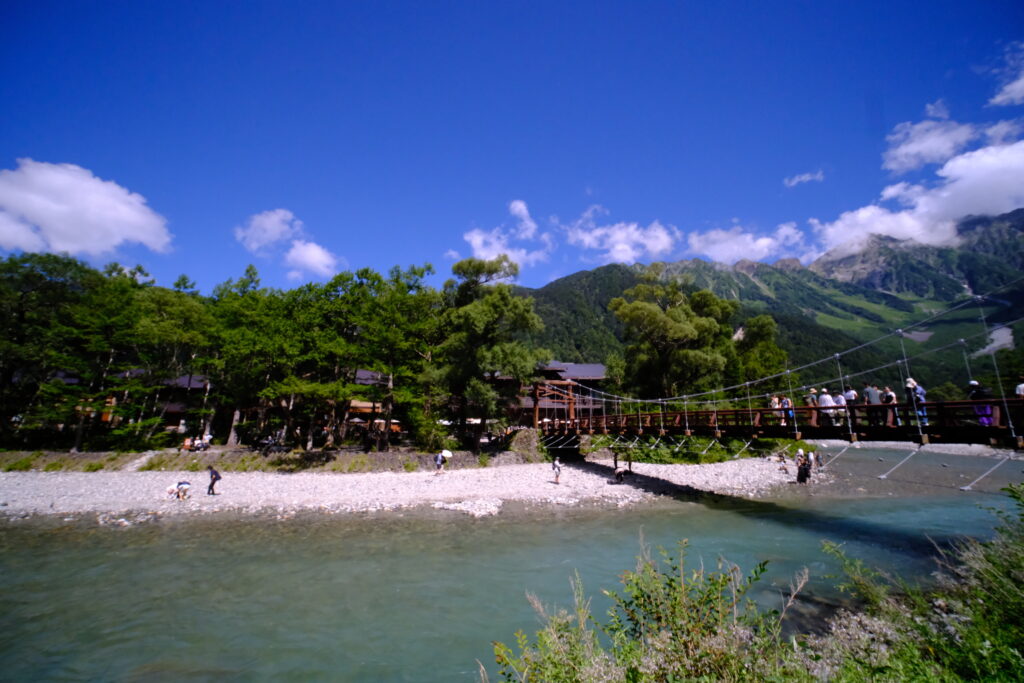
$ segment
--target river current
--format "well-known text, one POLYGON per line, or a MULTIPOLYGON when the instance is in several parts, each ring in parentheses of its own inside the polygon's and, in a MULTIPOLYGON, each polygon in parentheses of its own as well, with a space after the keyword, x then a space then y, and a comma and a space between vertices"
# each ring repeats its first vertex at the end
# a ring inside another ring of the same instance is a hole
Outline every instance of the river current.
POLYGON ((849 450, 831 465, 836 481, 827 487, 793 486, 771 502, 713 496, 668 498, 636 508, 506 509, 497 517, 473 519, 455 512, 423 511, 356 516, 305 515, 285 520, 224 515, 198 519, 181 518, 122 528, 84 522, 45 519, 0 523, 0 680, 222 681, 438 681, 475 680, 479 658, 494 675, 491 640, 513 643, 516 629, 534 632, 540 623, 524 597, 529 590, 550 606, 570 606, 570 578, 578 572, 599 616, 608 608, 600 589, 618 587, 618 574, 634 565, 642 543, 673 550, 681 539, 689 539, 687 565, 713 567, 722 556, 747 571, 762 560, 770 564, 754 595, 764 606, 777 607, 792 575, 806 565, 812 577, 801 604, 806 626, 846 598, 835 589, 837 565, 821 551, 822 539, 843 543, 847 553, 910 581, 927 581, 934 570, 933 548, 965 536, 988 537, 999 521, 990 509, 1008 510, 1012 504, 999 488, 1024 479, 1021 461, 1010 461, 968 492, 958 489, 996 463, 994 459, 920 454, 882 481, 876 478, 904 458, 904 451, 849 450))

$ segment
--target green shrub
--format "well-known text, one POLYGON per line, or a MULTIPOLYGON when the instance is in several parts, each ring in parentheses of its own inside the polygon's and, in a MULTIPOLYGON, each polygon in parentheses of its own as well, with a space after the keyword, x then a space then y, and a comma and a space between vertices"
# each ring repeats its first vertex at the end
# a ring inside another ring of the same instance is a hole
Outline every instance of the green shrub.
POLYGON ((35 459, 35 454, 32 454, 11 462, 4 467, 4 472, 27 471, 32 469, 35 459))
POLYGON ((86 463, 83 467, 83 472, 95 472, 104 469, 104 462, 96 461, 86 463))
POLYGON ((157 454, 152 457, 144 464, 139 469, 139 471, 164 471, 169 466, 169 460, 165 454, 157 454))
MULTIPOLYGON (((780 644, 780 624, 784 615, 777 612, 761 613, 745 594, 764 572, 764 562, 745 578, 736 565, 720 562, 717 571, 707 571, 703 567, 687 572, 684 565, 686 541, 680 544, 679 561, 673 561, 662 551, 662 562, 655 562, 645 548, 634 570, 622 574, 623 593, 603 591, 613 602, 608 622, 600 625, 592 616, 578 576, 573 581, 574 611, 561 610, 550 616, 533 596, 529 599, 546 624, 533 643, 522 631, 516 634, 518 653, 503 643, 495 643, 494 655, 505 681, 577 681, 606 680, 627 681, 754 680, 783 677, 787 673, 798 673, 785 656, 772 656, 788 650, 780 644), (602 646, 601 632, 608 647, 602 646)), ((792 590, 795 595, 806 580, 806 573, 792 590)))
POLYGON ((185 471, 193 472, 197 472, 205 469, 201 463, 197 460, 194 459, 185 465, 185 471))
POLYGON ((403 469, 407 472, 416 472, 419 468, 419 463, 415 460, 408 460, 403 463, 403 469))
POLYGON ((59 459, 47 463, 43 468, 45 472, 62 471, 65 467, 65 462, 63 459, 59 459))
POLYGON ((370 468, 370 464, 367 458, 361 454, 351 459, 347 466, 346 471, 350 473, 368 471, 370 468))
POLYGON ((482 468, 487 467, 490 463, 490 456, 484 453, 478 454, 478 466, 482 468))

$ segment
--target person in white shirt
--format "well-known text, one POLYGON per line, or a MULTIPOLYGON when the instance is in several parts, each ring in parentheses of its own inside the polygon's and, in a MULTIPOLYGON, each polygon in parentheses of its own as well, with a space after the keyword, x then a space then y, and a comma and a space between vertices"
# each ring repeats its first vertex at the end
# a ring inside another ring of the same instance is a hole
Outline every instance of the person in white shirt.
POLYGON ((835 403, 827 388, 822 388, 819 395, 818 404, 818 408, 829 408, 829 410, 820 411, 824 413, 830 423, 835 427, 835 412, 834 408, 835 403))

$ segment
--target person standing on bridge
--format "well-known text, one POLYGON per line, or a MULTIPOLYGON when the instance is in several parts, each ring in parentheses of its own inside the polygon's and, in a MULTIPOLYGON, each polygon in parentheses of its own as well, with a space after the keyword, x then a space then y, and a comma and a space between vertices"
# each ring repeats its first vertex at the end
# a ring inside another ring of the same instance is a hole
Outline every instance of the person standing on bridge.
POLYGON ((833 401, 836 408, 834 422, 837 426, 841 425, 846 414, 847 401, 843 393, 837 391, 833 397, 833 401))
POLYGON ((787 425, 787 420, 794 420, 795 418, 792 401, 789 397, 784 395, 780 400, 780 405, 783 410, 783 418, 781 423, 782 427, 787 425))
POLYGON ((827 410, 820 411, 819 414, 824 414, 826 419, 831 426, 836 426, 835 416, 834 401, 827 388, 822 388, 817 404, 819 408, 826 408, 827 410))
POLYGON ((816 407, 818 403, 817 389, 811 387, 808 392, 804 397, 804 402, 806 406, 811 407, 816 407))
POLYGON ((926 397, 926 390, 912 378, 908 378, 905 385, 906 391, 907 403, 917 415, 919 426, 928 426, 928 419, 925 405, 926 397))
POLYGON ((867 417, 870 426, 875 427, 880 425, 882 412, 879 407, 882 403, 881 398, 881 394, 875 382, 865 381, 863 386, 862 395, 864 400, 864 404, 868 406, 867 411, 867 417))
MULTIPOLYGON (((993 398, 992 393, 988 388, 983 386, 976 380, 970 380, 968 390, 968 400, 975 401, 987 401, 993 398)), ((974 412, 978 419, 979 426, 993 426, 993 406, 989 403, 976 403, 973 407, 974 412)))

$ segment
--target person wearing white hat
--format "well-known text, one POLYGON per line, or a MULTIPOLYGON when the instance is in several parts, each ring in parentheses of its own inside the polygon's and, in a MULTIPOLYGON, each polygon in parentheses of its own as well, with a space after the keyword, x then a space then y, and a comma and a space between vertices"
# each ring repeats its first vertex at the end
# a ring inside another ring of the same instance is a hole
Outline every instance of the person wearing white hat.
POLYGON ((926 400, 926 390, 912 378, 908 377, 905 386, 907 403, 912 406, 917 415, 920 426, 928 426, 927 412, 924 404, 926 400))
POLYGON ((438 475, 442 473, 446 461, 453 456, 450 450, 444 449, 435 456, 434 460, 436 468, 435 475, 438 475))

